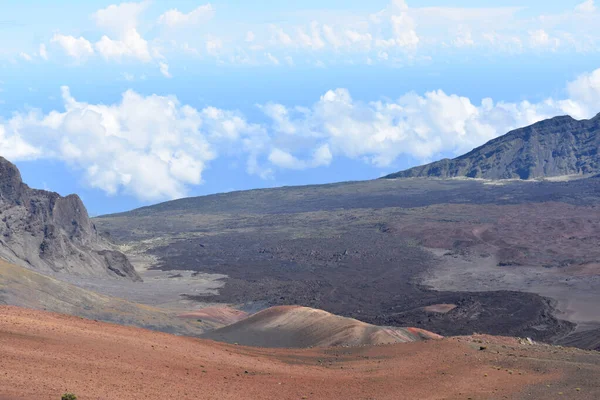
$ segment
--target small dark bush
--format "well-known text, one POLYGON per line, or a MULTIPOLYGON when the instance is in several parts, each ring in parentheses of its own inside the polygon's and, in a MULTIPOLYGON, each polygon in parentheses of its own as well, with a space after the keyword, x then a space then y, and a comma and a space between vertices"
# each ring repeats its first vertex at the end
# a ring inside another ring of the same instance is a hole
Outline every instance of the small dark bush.
POLYGON ((77 396, 74 394, 70 393, 66 393, 62 396, 61 400, 77 400, 77 396))

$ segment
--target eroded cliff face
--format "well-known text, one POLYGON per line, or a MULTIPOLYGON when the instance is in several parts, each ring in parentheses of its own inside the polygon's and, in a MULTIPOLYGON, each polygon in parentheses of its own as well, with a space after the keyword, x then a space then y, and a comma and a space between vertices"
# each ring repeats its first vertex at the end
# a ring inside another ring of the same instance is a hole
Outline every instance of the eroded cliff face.
POLYGON ((96 228, 90 219, 83 203, 76 194, 63 197, 56 193, 32 189, 22 182, 20 173, 16 166, 0 156, 0 257, 10 262, 42 272, 63 272, 76 275, 113 277, 122 279, 141 280, 128 260, 126 256, 114 249, 112 245, 98 234, 96 228))
POLYGON ((592 175, 600 173, 600 114, 593 119, 578 121, 566 115, 539 122, 530 126, 512 131, 464 155, 454 159, 446 159, 386 176, 386 178, 433 177, 443 178, 462 177, 493 179, 529 179, 573 175, 592 175))

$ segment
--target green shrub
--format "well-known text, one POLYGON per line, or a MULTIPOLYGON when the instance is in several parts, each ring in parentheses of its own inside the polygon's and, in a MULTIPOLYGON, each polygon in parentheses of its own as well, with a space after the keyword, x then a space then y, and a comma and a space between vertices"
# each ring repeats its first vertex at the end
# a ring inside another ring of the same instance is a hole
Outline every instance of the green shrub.
POLYGON ((71 393, 66 393, 62 396, 61 400, 77 400, 77 396, 75 394, 71 393))

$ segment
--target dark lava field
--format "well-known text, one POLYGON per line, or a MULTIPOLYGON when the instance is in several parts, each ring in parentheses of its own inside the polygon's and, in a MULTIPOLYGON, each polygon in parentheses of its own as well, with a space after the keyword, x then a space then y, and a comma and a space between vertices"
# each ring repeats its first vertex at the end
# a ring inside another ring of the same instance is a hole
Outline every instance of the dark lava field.
POLYGON ((181 295, 200 302, 222 302, 253 310, 275 305, 304 305, 380 325, 414 326, 445 335, 481 333, 526 337, 548 342, 573 344, 595 349, 599 343, 580 333, 600 328, 593 321, 600 321, 600 312, 595 310, 600 286, 600 177, 561 182, 414 179, 355 182, 327 185, 257 190, 183 199, 93 219, 100 232, 109 232, 112 240, 156 258, 156 269, 226 274, 225 285, 216 296, 181 295), (444 313, 426 307, 440 304, 457 306, 444 313), (585 336, 585 344, 577 340, 585 336))

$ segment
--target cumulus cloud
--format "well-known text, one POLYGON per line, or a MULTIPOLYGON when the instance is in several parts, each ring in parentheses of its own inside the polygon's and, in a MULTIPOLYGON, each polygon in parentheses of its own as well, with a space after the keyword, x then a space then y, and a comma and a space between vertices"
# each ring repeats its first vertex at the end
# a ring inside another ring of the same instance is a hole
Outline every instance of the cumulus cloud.
POLYGON ((120 103, 109 105, 95 105, 77 101, 71 94, 69 88, 63 87, 64 111, 53 111, 47 114, 35 111, 25 114, 17 114, 4 124, 0 124, 0 148, 1 154, 15 160, 45 157, 59 159, 82 171, 89 185, 113 194, 124 190, 144 200, 155 200, 180 197, 186 195, 186 185, 200 185, 207 163, 216 157, 219 146, 228 148, 231 140, 239 141, 254 134, 256 128, 232 112, 215 109, 199 111, 191 107, 179 104, 176 98, 153 95, 145 97, 132 91, 125 92, 120 103))
POLYGON ((285 48, 292 48, 323 52, 328 49, 337 52, 343 51, 350 53, 370 53, 375 47, 384 48, 396 48, 403 51, 416 49, 420 42, 416 29, 416 23, 410 14, 410 9, 404 1, 398 1, 394 0, 383 10, 367 18, 354 18, 346 22, 331 23, 331 22, 324 23, 313 21, 305 25, 283 27, 276 24, 270 26, 271 37, 270 45, 285 48))
POLYGON ((47 49, 45 44, 40 44, 39 47, 39 52, 38 52, 40 57, 45 60, 48 60, 48 56, 47 49))
POLYGON ((110 193, 128 192, 144 200, 160 200, 185 196, 188 186, 200 184, 206 167, 217 157, 243 158, 246 162, 246 172, 270 180, 279 169, 302 170, 330 165, 335 158, 341 157, 363 161, 379 167, 388 167, 401 157, 406 156, 425 162, 444 156, 461 154, 515 128, 525 126, 553 116, 569 114, 578 119, 590 118, 600 111, 600 69, 580 76, 566 85, 567 97, 562 99, 549 98, 538 102, 499 102, 487 97, 477 104, 467 97, 435 90, 422 94, 406 93, 394 100, 364 102, 355 100, 347 89, 328 90, 310 107, 270 103, 258 106, 267 118, 267 123, 251 123, 239 112, 210 107, 199 110, 179 103, 175 97, 154 95, 143 96, 131 90, 124 93, 120 102, 113 104, 89 104, 75 99, 67 87, 63 88, 64 111, 16 113, 6 121, 0 120, 0 154, 14 160, 45 158, 58 159, 81 171, 90 185, 110 193))
POLYGON ((72 36, 70 36, 59 34, 55 34, 51 40, 51 42, 59 45, 65 52, 69 56, 77 60, 82 60, 94 54, 94 50, 92 44, 88 40, 83 37, 76 38, 72 36))
POLYGON ((288 149, 270 154, 270 161, 279 167, 298 169, 308 167, 312 164, 297 159, 291 143, 300 143, 298 151, 302 152, 307 147, 327 144, 332 157, 345 157, 364 160, 379 167, 389 166, 402 155, 410 156, 425 162, 442 154, 461 154, 515 128, 528 125, 556 115, 569 114, 576 118, 588 118, 600 111, 600 69, 568 83, 569 98, 560 100, 550 98, 538 103, 524 101, 519 103, 494 102, 491 98, 485 99, 479 104, 474 104, 470 99, 436 90, 424 94, 408 93, 393 101, 379 101, 367 103, 355 101, 346 89, 329 90, 310 108, 289 108, 279 104, 270 104, 261 108, 272 121, 270 128, 275 139, 281 141, 287 136, 294 136, 294 141, 286 141, 288 149))
POLYGON ((392 14, 390 18, 394 34, 393 37, 397 46, 408 48, 415 48, 419 43, 420 39, 416 32, 416 25, 412 17, 408 13, 408 5, 402 0, 392 0, 392 14))
POLYGON ((600 68, 590 73, 585 73, 581 75, 573 81, 568 83, 567 88, 567 92, 569 96, 569 100, 563 101, 562 106, 569 114, 576 118, 587 118, 599 112, 600 112, 600 68))
POLYGON ((148 43, 138 32, 134 27, 125 32, 120 40, 114 40, 105 35, 95 44, 96 50, 107 60, 115 60, 120 61, 124 58, 134 58, 144 62, 148 62, 152 60, 149 48, 148 43))
POLYGON ((0 155, 10 160, 29 160, 38 158, 41 154, 41 150, 32 146, 27 142, 17 133, 8 134, 4 125, 0 124, 0 155))
MULTIPOLYGON (((495 52, 521 53, 533 50, 538 53, 562 50, 574 50, 580 52, 598 51, 600 36, 595 28, 597 8, 593 0, 584 1, 574 10, 570 8, 558 13, 531 17, 520 15, 521 7, 423 7, 414 2, 410 4, 402 0, 390 0, 387 6, 373 14, 344 14, 331 19, 327 12, 316 21, 283 21, 269 25, 266 34, 254 35, 255 31, 263 30, 258 26, 254 27, 243 41, 243 34, 239 35, 238 46, 249 51, 251 61, 258 63, 271 62, 260 56, 268 52, 280 60, 294 52, 294 58, 300 61, 304 51, 305 63, 315 65, 315 52, 319 53, 318 57, 327 61, 331 58, 351 63, 401 63, 406 60, 412 61, 430 59, 431 54, 439 53, 451 47, 465 51, 485 50, 495 52)), ((241 60, 248 63, 248 57, 232 57, 231 60, 241 60)))
POLYGON ((149 1, 137 2, 127 2, 119 4, 114 4, 94 12, 93 17, 97 25, 98 26, 117 34, 121 34, 137 28, 139 16, 146 10, 149 5, 149 1))
POLYGON ((587 0, 582 3, 578 5, 577 5, 575 10, 580 13, 594 13, 596 10, 596 6, 594 0, 587 0))
POLYGON ((173 28, 205 22, 213 18, 215 14, 215 8, 210 3, 200 6, 186 14, 176 9, 171 9, 160 16, 158 22, 173 28))
POLYGON ((467 26, 462 25, 458 28, 456 37, 452 43, 457 47, 461 47, 474 46, 475 42, 472 35, 471 29, 467 26))
POLYGON ((533 31, 529 33, 530 39, 530 45, 534 48, 546 47, 550 47, 557 48, 560 44, 560 40, 556 38, 552 38, 544 29, 538 29, 540 30, 533 31))
POLYGON ((21 58, 25 60, 30 62, 34 60, 33 59, 32 56, 24 52, 21 52, 20 55, 21 58))
MULTIPOLYGON (((143 62, 148 62, 159 56, 157 49, 151 49, 147 40, 142 37, 137 28, 140 16, 149 5, 148 1, 138 3, 130 2, 117 5, 111 5, 92 14, 97 26, 110 32, 111 36, 105 34, 94 45, 84 37, 76 37, 59 34, 55 34, 51 41, 60 45, 69 56, 77 60, 81 60, 98 52, 106 61, 121 61, 125 59, 136 59, 143 62)), ((40 47, 40 56, 47 55, 45 47, 40 47)))
POLYGON ((265 55, 271 64, 276 65, 280 65, 280 63, 279 59, 272 54, 270 53, 266 53, 265 55))
POLYGON ((326 166, 330 164, 333 158, 328 144, 325 144, 315 149, 310 160, 301 160, 288 152, 278 148, 274 148, 269 155, 268 160, 276 166, 287 169, 301 170, 309 168, 313 168, 322 166, 326 166))
POLYGON ((280 45, 286 47, 295 45, 295 43, 291 36, 287 33, 282 28, 275 25, 270 25, 271 35, 271 42, 276 45, 280 45))
POLYGON ((172 76, 169 71, 169 66, 168 64, 164 62, 160 62, 159 65, 160 70, 161 74, 167 78, 171 78, 172 76))
POLYGON ((206 42, 205 44, 206 50, 209 55, 216 56, 218 55, 223 46, 221 39, 217 38, 209 38, 206 42))
POLYGON ((92 18, 101 30, 102 38, 94 44, 82 37, 63 36, 60 43, 63 48, 78 48, 65 51, 72 57, 79 60, 96 52, 107 60, 121 61, 127 59, 145 62, 164 59, 160 53, 182 52, 188 55, 198 55, 204 45, 208 54, 217 57, 219 63, 250 64, 273 64, 273 60, 264 54, 270 54, 282 64, 293 54, 296 65, 318 65, 316 57, 329 65, 332 60, 341 60, 346 63, 387 63, 400 64, 406 61, 426 60, 450 47, 466 52, 484 48, 488 51, 513 53, 573 50, 580 52, 596 52, 600 47, 600 35, 594 29, 598 10, 594 0, 587 0, 560 13, 525 17, 518 14, 521 7, 425 7, 402 0, 389 0, 387 5, 374 14, 344 13, 333 18, 331 13, 315 14, 304 20, 302 16, 265 25, 248 20, 241 31, 234 28, 220 39, 216 39, 208 32, 183 37, 174 28, 199 25, 215 17, 215 7, 210 3, 199 5, 190 10, 168 9, 157 9, 161 14, 155 22, 145 21, 145 26, 159 25, 169 29, 144 30, 143 14, 152 3, 148 1, 113 4, 94 13, 92 18))

